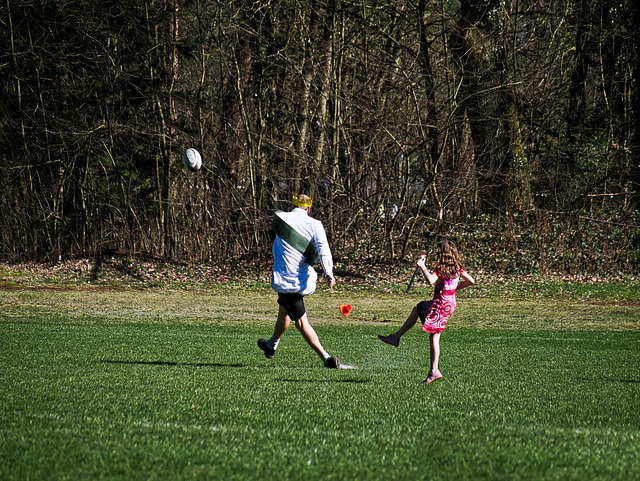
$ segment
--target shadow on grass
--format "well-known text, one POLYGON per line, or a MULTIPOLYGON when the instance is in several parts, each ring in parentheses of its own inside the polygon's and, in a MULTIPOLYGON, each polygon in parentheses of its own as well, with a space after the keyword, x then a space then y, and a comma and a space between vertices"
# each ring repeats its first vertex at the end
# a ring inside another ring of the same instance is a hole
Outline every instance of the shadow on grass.
POLYGON ((281 379, 280 381, 284 382, 301 383, 369 383, 373 381, 369 379, 365 380, 355 379, 327 379, 323 380, 315 379, 281 379))
POLYGON ((240 368, 247 366, 243 364, 235 364, 213 363, 183 363, 163 361, 132 361, 110 360, 101 360, 100 363, 111 364, 136 365, 172 366, 204 367, 225 367, 240 368))
MULTIPOLYGON (((597 381, 600 382, 622 383, 629 384, 640 384, 640 379, 629 379, 607 378, 602 378, 597 381)), ((582 381, 586 381, 590 382, 595 380, 592 378, 577 378, 582 381)))
MULTIPOLYGON (((164 366, 210 367, 233 368, 242 368, 247 366, 245 364, 231 363, 227 364, 223 363, 183 363, 167 361, 134 361, 112 360, 103 360, 99 361, 104 364, 135 365, 164 366)), ((281 382, 304 383, 369 383, 373 381, 369 379, 364 380, 360 379, 328 379, 324 380, 314 379, 282 379, 281 382)))

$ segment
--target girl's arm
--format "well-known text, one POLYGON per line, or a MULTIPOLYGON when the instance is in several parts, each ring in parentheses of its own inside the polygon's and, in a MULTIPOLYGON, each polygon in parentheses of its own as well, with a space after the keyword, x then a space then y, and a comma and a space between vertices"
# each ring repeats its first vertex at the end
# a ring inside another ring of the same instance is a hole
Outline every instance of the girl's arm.
POLYGON ((417 265, 422 271, 425 277, 425 278, 430 285, 432 285, 437 281, 438 277, 435 273, 431 272, 428 271, 425 264, 426 255, 422 255, 420 259, 417 261, 417 265))
POLYGON ((466 271, 462 271, 460 278, 461 277, 462 278, 462 282, 458 284, 457 289, 463 289, 471 285, 475 284, 475 281, 472 276, 467 273, 466 271))

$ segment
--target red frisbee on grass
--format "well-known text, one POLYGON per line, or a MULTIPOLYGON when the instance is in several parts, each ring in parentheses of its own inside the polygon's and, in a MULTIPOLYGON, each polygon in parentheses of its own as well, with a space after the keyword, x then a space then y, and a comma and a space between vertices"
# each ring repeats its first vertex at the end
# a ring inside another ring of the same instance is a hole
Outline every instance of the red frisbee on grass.
POLYGON ((345 304, 341 305, 340 305, 339 309, 341 314, 346 317, 348 317, 351 311, 351 305, 349 304, 343 305, 345 304))

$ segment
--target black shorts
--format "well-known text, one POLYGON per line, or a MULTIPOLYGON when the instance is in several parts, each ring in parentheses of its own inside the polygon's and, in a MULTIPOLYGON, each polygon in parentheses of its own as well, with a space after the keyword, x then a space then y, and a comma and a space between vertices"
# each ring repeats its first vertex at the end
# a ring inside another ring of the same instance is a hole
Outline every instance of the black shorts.
POLYGON ((298 320, 303 317, 306 312, 304 304, 303 295, 296 293, 278 293, 278 303, 284 307, 292 321, 296 322, 298 320))

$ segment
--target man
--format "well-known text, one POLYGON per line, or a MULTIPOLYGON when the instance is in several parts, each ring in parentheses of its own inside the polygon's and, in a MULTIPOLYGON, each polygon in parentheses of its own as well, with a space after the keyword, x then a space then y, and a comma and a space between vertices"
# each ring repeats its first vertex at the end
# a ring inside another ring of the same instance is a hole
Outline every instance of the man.
POLYGON ((331 289, 336 283, 333 273, 333 262, 325 231, 321 222, 309 216, 312 203, 311 197, 305 194, 298 194, 293 196, 294 209, 290 212, 276 212, 273 225, 276 236, 272 249, 274 263, 271 286, 278 294, 279 311, 273 335, 269 340, 259 339, 258 346, 267 358, 273 358, 281 337, 292 321, 307 342, 320 357, 327 368, 340 368, 338 357, 331 357, 323 347, 315 331, 309 323, 304 304, 304 296, 311 294, 316 290, 317 274, 312 264, 318 256, 328 285, 331 289))

